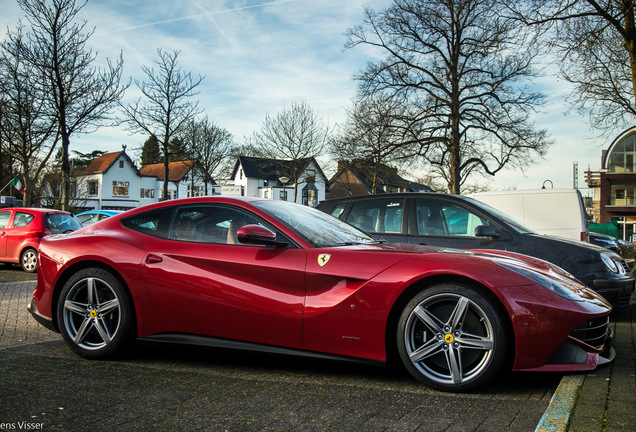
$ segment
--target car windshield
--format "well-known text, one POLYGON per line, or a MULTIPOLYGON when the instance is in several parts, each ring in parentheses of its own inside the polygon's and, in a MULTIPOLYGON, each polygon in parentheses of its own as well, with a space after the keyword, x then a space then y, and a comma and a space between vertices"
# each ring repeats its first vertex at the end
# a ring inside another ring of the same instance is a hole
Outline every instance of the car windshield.
POLYGON ((341 246, 359 244, 375 244, 383 241, 376 239, 348 224, 327 214, 306 206, 275 200, 264 200, 251 203, 256 207, 264 211, 282 222, 313 246, 318 247, 341 246))
POLYGON ((59 213, 52 213, 45 216, 46 224, 47 229, 53 234, 60 234, 69 232, 77 230, 83 227, 78 220, 73 216, 69 214, 59 213))
POLYGON ((506 223, 519 232, 523 234, 536 234, 536 232, 504 213, 494 208, 489 205, 470 197, 462 197, 466 200, 483 209, 506 223))

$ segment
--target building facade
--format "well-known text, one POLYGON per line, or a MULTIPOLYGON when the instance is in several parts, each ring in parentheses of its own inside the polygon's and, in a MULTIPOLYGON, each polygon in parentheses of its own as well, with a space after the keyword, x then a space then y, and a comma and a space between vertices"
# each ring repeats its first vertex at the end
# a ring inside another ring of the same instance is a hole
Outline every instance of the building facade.
MULTIPOLYGON (((104 154, 92 161, 82 172, 78 182, 77 190, 84 194, 77 199, 86 202, 83 206, 85 210, 125 210, 156 202, 165 199, 172 199, 203 195, 206 187, 204 177, 197 168, 195 161, 183 161, 169 163, 168 197, 163 197, 164 169, 163 163, 145 166, 139 171, 125 151, 117 152, 104 154)), ((207 183, 208 195, 215 194, 215 184, 212 180, 207 183)))
POLYGON ((600 171, 586 171, 586 184, 593 189, 592 221, 596 223, 608 223, 612 222, 617 224, 619 238, 629 241, 636 240, 634 235, 636 231, 636 126, 628 129, 615 138, 607 149, 602 152, 600 171))
POLYGON ((288 201, 314 207, 325 198, 327 179, 314 157, 306 158, 295 161, 239 156, 235 164, 232 174, 233 187, 223 187, 222 194, 264 198, 288 201))
POLYGON ((358 159, 350 161, 338 161, 338 170, 328 183, 328 189, 327 198, 334 198, 351 196, 390 193, 413 192, 429 192, 433 190, 430 187, 407 180, 398 175, 397 169, 381 163, 374 163, 370 157, 363 159, 358 159))

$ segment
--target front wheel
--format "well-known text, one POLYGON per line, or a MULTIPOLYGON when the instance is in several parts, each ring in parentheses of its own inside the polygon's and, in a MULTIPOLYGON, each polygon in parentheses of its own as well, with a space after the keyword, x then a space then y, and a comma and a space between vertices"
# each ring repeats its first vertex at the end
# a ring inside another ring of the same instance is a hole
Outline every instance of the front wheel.
POLYGON ((32 248, 27 248, 22 254, 20 259, 20 263, 24 271, 31 273, 36 272, 37 268, 38 260, 38 252, 32 248))
POLYGON ((133 316, 133 309, 126 290, 116 277, 108 271, 97 268, 88 268, 80 271, 74 275, 67 281, 62 290, 57 308, 57 315, 60 331, 66 343, 76 352, 83 357, 93 359, 101 359, 111 357, 121 352, 131 339, 134 321, 133 316))
POLYGON ((493 378, 499 371, 505 362, 507 349, 507 327, 500 314, 493 304, 474 288, 469 286, 456 284, 439 284, 426 289, 417 294, 405 307, 398 322, 397 344, 401 359, 408 371, 417 379, 432 387, 446 391, 465 391, 484 384, 493 378))

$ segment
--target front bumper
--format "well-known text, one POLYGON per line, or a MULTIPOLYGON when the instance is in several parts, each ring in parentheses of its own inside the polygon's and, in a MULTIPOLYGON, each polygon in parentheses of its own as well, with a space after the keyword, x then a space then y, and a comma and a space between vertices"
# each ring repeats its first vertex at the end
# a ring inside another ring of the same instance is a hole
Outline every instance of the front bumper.
POLYGON ((635 279, 630 277, 631 278, 615 279, 594 279, 591 288, 603 297, 615 307, 623 308, 629 305, 630 298, 635 286, 635 279))
POLYGON ((38 312, 36 302, 32 298, 27 307, 28 312, 32 315, 35 320, 46 328, 55 332, 59 332, 59 331, 54 324, 52 318, 47 317, 43 315, 38 312))

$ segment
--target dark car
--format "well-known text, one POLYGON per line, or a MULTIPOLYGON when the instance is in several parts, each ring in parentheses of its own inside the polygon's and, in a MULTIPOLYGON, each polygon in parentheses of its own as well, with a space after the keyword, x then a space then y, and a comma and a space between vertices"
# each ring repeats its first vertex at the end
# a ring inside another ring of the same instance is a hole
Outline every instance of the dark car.
POLYGON ((588 238, 589 242, 596 245, 613 251, 619 253, 621 252, 617 239, 611 236, 599 233, 593 232, 588 233, 588 238))
POLYGON ((589 371, 613 359, 608 323, 611 306, 593 291, 548 262, 509 252, 482 253, 423 246, 393 245, 380 242, 347 224, 306 206, 276 200, 241 197, 203 197, 165 201, 122 213, 68 235, 45 237, 40 245, 40 272, 29 310, 40 324, 60 332, 67 345, 80 355, 93 360, 115 356, 136 338, 143 341, 187 344, 385 364, 399 359, 415 378, 440 390, 461 391, 482 386, 503 370, 552 372, 589 371))
POLYGON ((71 214, 67 212, 49 209, 35 208, 9 208, 0 210, 0 262, 20 263, 24 270, 31 273, 37 271, 38 255, 38 247, 42 238, 50 234, 60 234, 69 232, 82 228, 80 222, 71 214))
POLYGON ((317 208, 351 224, 366 232, 393 243, 407 243, 465 249, 498 249, 520 253, 546 260, 563 268, 604 297, 615 306, 627 306, 634 287, 634 280, 624 259, 615 253, 592 244, 538 234, 490 206, 471 198, 455 195, 432 193, 406 193, 339 198, 322 201, 317 208))

